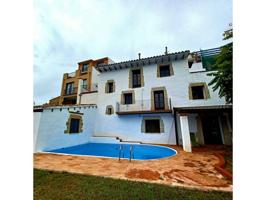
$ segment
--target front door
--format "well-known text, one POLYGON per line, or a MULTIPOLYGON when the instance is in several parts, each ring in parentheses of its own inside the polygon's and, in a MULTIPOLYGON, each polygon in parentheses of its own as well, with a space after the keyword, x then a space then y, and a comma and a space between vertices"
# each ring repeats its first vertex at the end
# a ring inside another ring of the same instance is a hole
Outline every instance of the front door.
POLYGON ((154 106, 155 110, 163 110, 165 109, 164 96, 164 92, 162 91, 155 91, 154 94, 154 106))
POLYGON ((219 125, 219 120, 217 115, 204 115, 206 116, 201 116, 202 122, 203 133, 204 135, 204 140, 205 144, 223 144, 219 125))

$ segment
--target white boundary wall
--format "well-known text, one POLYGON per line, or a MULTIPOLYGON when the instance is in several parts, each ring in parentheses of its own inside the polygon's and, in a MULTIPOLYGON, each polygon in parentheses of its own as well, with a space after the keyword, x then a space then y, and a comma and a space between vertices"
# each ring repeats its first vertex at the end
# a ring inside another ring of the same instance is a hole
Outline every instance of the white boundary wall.
POLYGON ((80 107, 80 110, 77 106, 74 110, 72 106, 69 110, 74 111, 79 111, 84 114, 82 115, 83 121, 83 132, 76 134, 67 134, 63 132, 67 129, 66 123, 69 117, 70 113, 67 108, 63 108, 60 112, 59 108, 53 109, 52 113, 51 108, 43 110, 41 120, 40 118, 40 123, 35 151, 36 152, 55 149, 60 148, 87 143, 93 132, 94 128, 95 121, 95 117, 96 105, 94 108, 90 107, 80 107))
POLYGON ((36 152, 37 147, 36 145, 39 131, 39 127, 42 114, 42 112, 34 112, 33 115, 33 151, 36 152))

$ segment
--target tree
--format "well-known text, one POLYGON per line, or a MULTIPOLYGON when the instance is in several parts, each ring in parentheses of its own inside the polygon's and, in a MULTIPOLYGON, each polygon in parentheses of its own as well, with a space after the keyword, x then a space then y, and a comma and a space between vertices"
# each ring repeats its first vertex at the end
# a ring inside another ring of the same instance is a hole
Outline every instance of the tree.
MULTIPOLYGON (((227 104, 234 102, 233 101, 232 86, 233 78, 232 61, 233 43, 231 42, 221 47, 221 52, 216 58, 215 66, 214 66, 217 71, 207 74, 207 75, 211 76, 215 76, 214 77, 210 82, 208 85, 212 86, 213 91, 215 91, 219 89, 218 93, 220 98, 224 96, 227 104)), ((225 31, 223 35, 224 36, 224 40, 227 40, 233 37, 233 31, 234 30, 230 29, 226 31, 225 31)))

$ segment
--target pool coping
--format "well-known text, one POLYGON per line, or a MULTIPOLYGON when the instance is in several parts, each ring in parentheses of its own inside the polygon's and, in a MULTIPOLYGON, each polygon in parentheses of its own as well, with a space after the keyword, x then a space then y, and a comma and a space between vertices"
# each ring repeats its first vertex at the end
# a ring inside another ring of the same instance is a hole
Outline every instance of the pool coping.
MULTIPOLYGON (((161 158, 151 159, 145 159, 147 160, 141 159, 132 159, 130 160, 142 161, 148 161, 157 160, 161 159, 168 158, 178 155, 178 153, 175 149, 165 146, 149 144, 139 144, 131 143, 127 143, 125 144, 140 145, 151 146, 155 146, 163 148, 167 148, 172 150, 176 153, 173 155, 161 158)), ((78 156, 92 157, 103 158, 118 159, 120 158, 118 157, 113 157, 103 156, 87 155, 73 154, 61 153, 46 151, 42 151, 37 153, 43 153, 54 154, 61 155, 78 156)), ((88 143, 99 144, 115 144, 119 145, 121 143, 106 143, 94 142, 90 142, 88 143)), ((121 158, 119 159, 129 160, 131 159, 129 158, 121 158)), ((82 144, 79 144, 81 145, 88 144, 86 143, 82 144)), ((65 148, 69 148, 67 147, 62 147, 65 148)), ((77 146, 79 146, 78 145, 74 145, 77 146)), ((61 147, 60 149, 62 149, 61 147)))

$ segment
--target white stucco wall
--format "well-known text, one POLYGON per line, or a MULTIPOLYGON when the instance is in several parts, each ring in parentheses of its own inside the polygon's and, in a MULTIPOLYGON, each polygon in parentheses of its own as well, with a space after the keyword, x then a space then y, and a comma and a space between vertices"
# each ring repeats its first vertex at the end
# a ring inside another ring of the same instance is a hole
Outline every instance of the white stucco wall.
MULTIPOLYGON (((101 125, 95 126, 95 131, 94 136, 116 136, 120 138, 124 141, 139 141, 147 143, 168 144, 175 144, 175 128, 173 119, 172 114, 154 114, 132 115, 128 115, 121 116, 115 115, 97 115, 97 121, 101 121, 101 125), (159 117, 163 120, 164 126, 164 133, 141 133, 141 124, 144 116, 155 117, 159 117)), ((103 111, 100 107, 99 112, 103 111)))
POLYGON ((42 114, 42 112, 34 112, 33 115, 33 151, 36 152, 37 147, 36 145, 38 136, 40 121, 42 114))
POLYGON ((63 132, 66 130, 66 123, 68 119, 70 114, 67 108, 63 108, 60 112, 59 108, 53 109, 52 113, 51 108, 43 110, 42 116, 40 120, 39 132, 38 134, 36 147, 36 151, 42 151, 60 148, 81 144, 88 142, 90 137, 93 133, 95 121, 95 115, 96 107, 93 108, 88 106, 83 106, 79 109, 77 106, 75 110, 72 108, 69 109, 73 111, 80 111, 80 113, 83 113, 83 132, 76 134, 67 134, 63 132))
POLYGON ((97 104, 98 98, 98 93, 96 92, 92 92, 94 93, 86 93, 81 95, 81 103, 79 104, 97 104))
POLYGON ((92 84, 98 83, 98 77, 100 73, 93 67, 92 68, 92 78, 91 76, 92 80, 91 83, 92 81, 92 84))
MULTIPOLYGON (((106 136, 104 135, 118 136, 127 140, 135 140, 145 142, 168 144, 175 144, 174 125, 172 114, 156 114, 163 118, 166 128, 165 127, 166 133, 161 135, 142 134, 140 133, 141 127, 141 123, 143 115, 138 114, 134 115, 122 115, 120 116, 116 114, 110 116, 105 114, 106 105, 112 105, 116 112, 116 102, 120 102, 121 94, 122 91, 131 90, 135 90, 135 100, 145 100, 150 101, 151 97, 151 89, 155 87, 166 87, 168 98, 171 98, 172 107, 190 106, 223 105, 225 104, 224 99, 220 99, 217 92, 213 92, 209 86, 210 99, 204 100, 189 100, 189 90, 188 88, 190 83, 203 82, 209 83, 212 77, 205 75, 210 72, 206 72, 190 73, 188 67, 186 60, 180 60, 178 61, 172 62, 174 72, 174 76, 159 78, 157 76, 157 65, 155 64, 143 66, 144 82, 144 87, 131 89, 129 86, 129 69, 125 69, 100 73, 98 77, 98 100, 97 121, 101 121, 101 126, 96 126, 94 135, 99 135, 106 136), (115 80, 115 93, 105 93, 105 83, 111 79, 115 80)), ((191 132, 197 132, 195 117, 189 117, 188 121, 190 125, 189 130, 191 132)))

